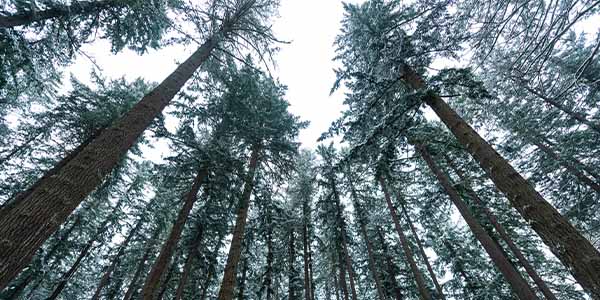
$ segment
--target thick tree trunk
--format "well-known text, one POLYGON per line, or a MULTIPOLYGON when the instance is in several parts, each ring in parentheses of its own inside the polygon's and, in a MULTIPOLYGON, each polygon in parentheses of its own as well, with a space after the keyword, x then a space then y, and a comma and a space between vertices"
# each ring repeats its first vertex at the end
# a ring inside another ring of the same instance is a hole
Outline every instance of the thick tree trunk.
POLYGON ((288 300, 295 300, 297 299, 295 291, 294 281, 295 277, 295 260, 296 256, 295 247, 295 233, 293 228, 290 229, 289 243, 288 246, 288 261, 289 265, 288 276, 288 300))
POLYGON ((184 203, 178 214, 177 218, 171 230, 169 237, 165 242, 158 257, 151 270, 146 280, 143 290, 143 300, 152 300, 156 298, 159 288, 160 280, 168 265, 178 243, 192 208, 197 199, 197 195, 200 187, 208 175, 208 167, 202 167, 198 172, 194 180, 191 188, 184 200, 184 203))
POLYGON ((134 294, 137 290, 137 283, 150 256, 154 247, 155 242, 159 235, 160 231, 159 229, 156 229, 151 239, 146 242, 146 247, 143 255, 137 266, 130 283, 122 300, 131 300, 134 294))
POLYGON ((535 283, 547 300, 557 300, 556 297, 535 270, 518 247, 510 237, 502 224, 498 220, 494 214, 483 202, 468 183, 464 175, 461 170, 460 171, 446 154, 445 156, 445 160, 452 170, 456 173, 463 184, 469 197, 474 201, 475 205, 481 208, 484 212, 495 229, 522 266, 535 283))
POLYGON ((405 207, 402 202, 400 205, 407 222, 412 233, 415 238, 421 256, 426 265, 428 271, 438 294, 437 296, 441 299, 446 299, 445 294, 444 296, 443 290, 437 279, 437 277, 434 271, 424 250, 424 248, 420 240, 415 228, 405 207))
POLYGON ((185 261, 183 270, 179 280, 177 289, 176 291, 175 300, 179 300, 184 299, 184 294, 185 288, 193 266, 194 258, 198 256, 198 250, 202 242, 203 238, 204 230, 204 226, 200 222, 197 227, 197 231, 195 236, 189 246, 188 254, 185 261))
POLYGON ((170 284, 171 280, 176 273, 178 266, 180 255, 181 253, 178 251, 179 252, 175 254, 175 257, 168 270, 166 273, 166 277, 164 277, 159 285, 161 288, 156 298, 158 300, 162 300, 166 292, 169 287, 169 282, 170 284))
MULTIPOLYGON (((33 255, 52 233, 56 231, 72 212, 97 186, 111 171, 151 123, 169 103, 202 63, 206 61, 223 36, 231 30, 237 19, 227 21, 218 33, 212 36, 170 75, 165 80, 110 127, 106 129, 53 175, 42 179, 31 192, 14 206, 3 210, 0 222, 0 281, 0 289, 4 288, 30 261, 33 255)), ((239 18, 239 14, 233 14, 239 18)))
POLYGON ((534 300, 538 298, 533 291, 527 282, 515 268, 504 254, 497 243, 491 238, 470 211, 466 203, 461 198, 450 182, 449 178, 442 171, 437 165, 425 147, 419 144, 415 146, 446 192, 477 239, 486 251, 496 266, 504 276, 510 285, 514 293, 522 300, 534 300))
POLYGON ((108 0, 106 1, 75 1, 70 5, 62 5, 44 10, 38 11, 33 10, 12 15, 0 16, 0 28, 10 28, 12 27, 28 25, 32 23, 60 17, 64 18, 75 15, 95 14, 103 10, 113 8, 119 8, 125 6, 124 1, 108 0))
POLYGON ((392 260, 392 257, 389 255, 386 242, 380 227, 377 227, 377 233, 383 254, 386 261, 387 268, 388 282, 391 286, 391 290, 388 290, 389 294, 396 300, 403 300, 403 295, 396 281, 396 273, 394 267, 395 265, 392 260))
POLYGON ((111 263, 106 269, 98 285, 94 294, 91 299, 96 300, 100 299, 101 294, 103 289, 109 282, 110 278, 112 274, 116 268, 129 245, 129 244, 132 239, 137 233, 143 224, 142 219, 140 219, 135 226, 129 233, 126 238, 120 246, 118 251, 112 259, 111 263))
MULTIPOLYGON (((600 252, 564 217, 550 204, 499 154, 438 95, 430 91, 423 99, 433 110, 452 132, 457 139, 478 162, 495 184, 507 197, 512 204, 538 234, 549 248, 567 268, 582 287, 595 299, 600 299, 600 252)), ((404 79, 411 87, 418 90, 426 87, 423 81, 413 70, 405 67, 404 79)))
POLYGON ((392 203, 391 197, 389 192, 383 175, 379 175, 377 178, 384 193, 385 199, 397 232, 400 238, 401 246, 405 255, 410 268, 416 282, 420 297, 423 300, 432 300, 431 296, 426 285, 425 280, 415 261, 414 256, 407 239, 400 224, 396 211, 392 203))
POLYGON ((259 159, 260 146, 257 144, 252 147, 252 151, 250 159, 248 173, 245 181, 244 190, 240 202, 238 210, 232 239, 225 268, 223 277, 217 300, 232 300, 234 291, 237 265, 240 259, 242 248, 242 243, 244 236, 251 194, 254 186, 254 178, 259 159))

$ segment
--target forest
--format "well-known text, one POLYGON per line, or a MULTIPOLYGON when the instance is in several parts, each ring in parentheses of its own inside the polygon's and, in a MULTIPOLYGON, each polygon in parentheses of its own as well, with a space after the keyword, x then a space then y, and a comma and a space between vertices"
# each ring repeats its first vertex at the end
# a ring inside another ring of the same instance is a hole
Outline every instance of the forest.
POLYGON ((571 300, 600 299, 600 0, 373 0, 338 2, 343 13, 334 42, 335 81, 328 82, 332 93, 343 93, 343 110, 312 148, 303 144, 298 135, 311 126, 309 117, 292 113, 287 84, 274 75, 279 49, 291 43, 276 35, 272 23, 279 17, 280 0, 1 0, 0 5, 0 300, 92 299, 345 300, 435 300, 468 299, 571 300), (184 46, 190 50, 160 83, 143 78, 114 78, 95 68, 87 81, 68 71, 98 40, 110 45, 108 56, 130 51, 142 56, 153 50, 184 46), (161 151, 160 160, 150 157, 161 151))

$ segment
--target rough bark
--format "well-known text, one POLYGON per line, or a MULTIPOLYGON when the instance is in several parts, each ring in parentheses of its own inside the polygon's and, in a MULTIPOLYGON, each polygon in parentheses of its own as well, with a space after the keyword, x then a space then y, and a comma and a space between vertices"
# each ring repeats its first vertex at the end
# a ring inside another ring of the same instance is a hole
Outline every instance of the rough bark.
POLYGON ((388 281, 391 286, 391 291, 388 291, 395 300, 403 300, 403 295, 396 281, 396 273, 394 267, 395 265, 392 260, 392 257, 389 255, 386 243, 380 227, 377 227, 377 234, 380 242, 384 257, 386 261, 387 269, 388 281))
POLYGON ((217 300, 232 300, 235 286, 235 281, 237 265, 240 259, 242 248, 242 242, 244 237, 245 229, 250 201, 250 197, 254 186, 254 178, 257 166, 258 167, 260 146, 256 143, 253 147, 250 159, 248 173, 245 181, 244 188, 237 213, 236 221, 227 260, 225 267, 224 273, 217 300))
POLYGON ((175 300, 179 300, 183 299, 185 288, 193 266, 194 258, 198 256, 198 250, 203 240, 204 228, 201 222, 197 227, 197 232, 189 246, 188 254, 185 261, 183 270, 179 280, 177 289, 176 291, 175 300))
POLYGON ((515 268, 504 254, 497 243, 491 238, 470 211, 468 206, 461 198, 450 182, 449 178, 442 171, 432 158, 425 146, 417 144, 416 148, 440 183, 459 212, 475 236, 504 277, 510 285, 514 293, 522 300, 534 300, 538 298, 527 282, 515 268))
POLYGON ((483 202, 468 183, 462 171, 456 167, 449 157, 445 154, 445 160, 452 170, 456 173, 466 189, 467 194, 474 202, 477 207, 481 208, 495 229, 522 266, 523 266, 527 273, 542 293, 546 299, 553 300, 558 300, 530 263, 525 256, 514 242, 502 224, 498 220, 495 215, 483 202))
POLYGON ((180 238, 190 213, 194 204, 197 200, 197 195, 200 187, 208 175, 208 167, 202 167, 198 172, 194 180, 191 188, 184 200, 184 203, 179 212, 176 220, 172 228, 168 238, 163 245, 159 255, 150 272, 143 288, 143 300, 152 300, 156 298, 161 278, 170 262, 180 238))
POLYGON ((422 257, 428 271, 438 294, 437 296, 441 299, 446 299, 445 295, 441 286, 438 281, 435 273, 424 250, 424 248, 420 240, 415 228, 405 207, 403 203, 400 204, 401 208, 406 219, 410 229, 416 241, 421 257, 422 257))
POLYGON ((132 279, 129 285, 123 298, 123 300, 131 300, 134 294, 137 290, 137 283, 148 260, 151 254, 154 247, 155 242, 159 235, 160 230, 156 229, 153 235, 149 241, 147 241, 143 256, 140 260, 132 277, 132 279))
MULTIPOLYGON (((478 162, 500 191, 504 193, 512 204, 532 227, 548 247, 567 268, 586 292, 595 299, 600 299, 600 253, 578 230, 535 190, 533 186, 524 178, 486 141, 451 108, 440 96, 430 91, 425 96, 423 100, 447 126, 457 139, 478 162)), ((406 65, 403 78, 412 88, 418 90, 426 87, 421 77, 406 65)))
POLYGON ((37 11, 33 10, 12 15, 0 16, 0 28, 8 28, 27 25, 33 23, 55 18, 64 18, 76 15, 94 14, 107 9, 125 7, 124 1, 108 0, 106 1, 76 1, 69 5, 62 5, 44 10, 37 11))
POLYGON ((169 103, 202 63, 206 61, 223 36, 229 32, 237 20, 226 21, 220 31, 213 35, 170 75, 110 127, 102 131, 99 136, 92 141, 53 175, 42 179, 31 192, 14 206, 4 210, 0 223, 0 289, 2 289, 30 262, 33 255, 52 233, 54 233, 73 211, 96 187, 111 171, 151 123, 169 103))
POLYGON ((392 202, 391 197, 389 192, 383 175, 379 175, 377 179, 383 191, 385 199, 393 221, 396 230, 399 236, 402 248, 418 288, 420 298, 423 300, 432 300, 431 296, 426 285, 425 280, 415 261, 414 256, 407 239, 405 236, 395 209, 392 202))

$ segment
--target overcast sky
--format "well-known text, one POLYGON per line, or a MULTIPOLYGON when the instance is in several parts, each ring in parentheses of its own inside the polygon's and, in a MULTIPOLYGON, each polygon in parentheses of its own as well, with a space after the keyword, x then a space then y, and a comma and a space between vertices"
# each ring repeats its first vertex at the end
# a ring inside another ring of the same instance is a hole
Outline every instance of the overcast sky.
MULTIPOLYGON (((343 12, 342 2, 337 0, 281 0, 280 16, 274 20, 274 31, 277 37, 291 43, 280 45, 281 51, 276 55, 277 68, 271 73, 288 87, 287 99, 291 105, 291 112, 310 122, 310 126, 301 132, 300 137, 302 147, 315 148, 317 144, 316 140, 340 114, 342 109, 343 91, 339 91, 330 96, 329 92, 335 79, 333 58, 335 54, 334 40, 339 31, 343 12)), ((94 58, 104 77, 115 78, 123 76, 131 80, 141 77, 148 81, 160 82, 174 70, 178 61, 183 61, 194 49, 195 44, 185 48, 181 46, 172 46, 140 56, 133 52, 127 50, 115 55, 110 55, 109 44, 103 40, 84 47, 85 53, 94 58)), ((73 73, 84 82, 89 82, 89 74, 93 67, 90 59, 83 56, 67 71, 73 73)), ((360 2, 356 0, 347 2, 360 2)))

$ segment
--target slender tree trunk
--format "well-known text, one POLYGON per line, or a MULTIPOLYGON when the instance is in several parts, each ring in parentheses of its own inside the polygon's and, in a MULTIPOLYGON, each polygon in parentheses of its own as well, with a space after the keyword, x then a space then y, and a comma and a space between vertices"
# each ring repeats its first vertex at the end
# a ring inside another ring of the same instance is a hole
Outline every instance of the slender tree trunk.
POLYGON ((340 292, 339 294, 340 288, 338 282, 337 275, 335 273, 335 269, 332 275, 332 276, 334 280, 334 286, 335 290, 336 300, 343 300, 340 297, 340 292))
POLYGON ((233 235, 230 247, 222 281, 218 297, 217 300, 232 300, 235 286, 235 281, 237 265, 240 259, 242 248, 242 243, 244 236, 251 194, 253 189, 255 172, 258 165, 260 146, 256 143, 252 148, 248 172, 245 182, 244 190, 240 202, 237 214, 235 227, 233 231, 233 235))
POLYGON ((391 291, 388 291, 392 296, 395 300, 402 300, 403 296, 401 291, 396 281, 396 273, 394 269, 394 264, 391 257, 388 252, 387 245, 381 230, 381 228, 377 227, 377 234, 383 251, 383 255, 387 263, 387 267, 388 279, 389 283, 391 286, 391 291))
POLYGON ((421 256, 426 265, 428 271, 433 282, 437 292, 440 299, 446 299, 445 294, 444 296, 443 290, 437 279, 437 277, 434 271, 424 250, 424 248, 420 240, 415 228, 405 207, 402 202, 400 205, 407 222, 412 233, 415 238, 421 256))
POLYGON ((245 298, 245 292, 247 276, 248 262, 248 260, 246 256, 243 260, 242 269, 242 273, 240 281, 240 285, 238 291, 238 300, 244 300, 245 298))
POLYGON ((295 266, 294 268, 296 254, 295 249, 295 233, 293 228, 291 228, 290 233, 288 249, 288 261, 289 265, 288 282, 288 300, 296 300, 296 296, 294 283, 295 275, 295 266))
POLYGON ((312 253, 311 244, 309 241, 308 245, 309 265, 309 273, 311 292, 311 300, 314 300, 315 298, 315 292, 316 288, 314 282, 313 264, 312 253))
POLYGON ((373 253, 373 249, 368 235, 364 213, 362 206, 359 201, 358 194, 356 190, 352 181, 348 180, 350 188, 353 203, 358 222, 360 227, 360 231, 363 239, 366 245, 368 257, 368 267, 374 280, 379 300, 386 300, 386 299, 379 276, 379 273, 377 272, 375 259, 373 253))
POLYGON ((10 28, 12 27, 28 25, 32 23, 55 18, 63 18, 76 15, 96 14, 103 10, 111 8, 119 8, 126 5, 121 1, 109 0, 105 1, 75 1, 70 5, 58 5, 55 7, 39 11, 33 10, 12 15, 0 16, 0 28, 10 28))
POLYGON ((337 190, 337 186, 335 181, 332 176, 330 179, 330 184, 333 192, 333 196, 336 202, 337 213, 338 223, 340 227, 340 231, 342 247, 345 262, 352 295, 352 300, 358 300, 357 295, 354 274, 352 266, 352 260, 349 254, 346 235, 346 226, 342 212, 342 208, 340 202, 340 198, 337 190))
POLYGON ((304 263, 303 267, 304 271, 304 292, 305 300, 311 300, 311 293, 310 276, 309 269, 308 246, 308 234, 307 225, 306 222, 303 226, 302 234, 303 238, 303 263, 304 263))
POLYGON ((504 276, 510 285, 514 293, 522 300, 533 300, 538 298, 533 291, 527 282, 513 266, 504 254, 497 243, 494 242, 470 211, 468 207, 454 188, 450 182, 449 178, 441 170, 433 160, 426 148, 422 145, 418 144, 417 149, 442 186, 446 191, 452 201, 466 222, 477 239, 486 251, 496 266, 504 276))
POLYGON ((426 285, 424 278, 415 261, 414 256, 407 239, 400 224, 398 216, 392 203, 391 197, 389 192, 383 175, 378 176, 378 180, 383 191, 385 199, 397 232, 400 238, 401 246, 405 255, 416 282, 420 297, 423 300, 432 300, 431 296, 426 285))
POLYGON ((84 258, 86 257, 96 240, 96 237, 92 237, 88 242, 78 256, 75 262, 70 268, 61 278, 58 285, 55 288, 51 294, 46 300, 53 300, 57 298, 66 286, 70 278, 72 277, 79 267, 84 258))
POLYGON ((179 280, 178 287, 176 291, 175 300, 179 300, 183 299, 186 284, 190 275, 193 266, 194 258, 198 256, 198 249, 202 243, 204 231, 204 226, 200 222, 197 227, 197 232, 193 240, 190 244, 187 257, 185 261, 183 270, 179 280))
POLYGON ((233 19, 226 20, 219 32, 212 36, 156 88, 144 97, 113 125, 106 129, 53 175, 42 179, 33 186, 37 187, 14 206, 4 210, 0 219, 0 278, 0 289, 2 289, 30 262, 33 255, 52 233, 56 231, 72 212, 96 187, 112 170, 145 130, 170 102, 203 62, 207 60, 221 39, 232 30, 232 26, 239 20, 241 12, 233 13, 233 19))
MULTIPOLYGON (((507 197, 512 204, 538 234, 549 248, 567 268, 582 287, 595 299, 600 299, 600 252, 564 217, 550 204, 499 154, 438 95, 430 91, 424 98, 424 102, 433 110, 452 132, 457 139, 478 162, 495 184, 507 197)), ((404 75, 405 81, 413 88, 419 90, 425 88, 423 80, 411 69, 405 66, 404 75)))
POLYGON ((140 219, 135 226, 129 233, 126 238, 120 246, 118 251, 112 259, 111 263, 106 269, 98 285, 94 294, 91 299, 96 300, 100 299, 101 293, 103 289, 109 282, 110 278, 112 274, 116 268, 129 245, 129 244, 132 239, 137 233, 137 232, 141 227, 143 223, 143 219, 140 219))
POLYGON ((147 241, 145 250, 143 255, 137 266, 131 281, 122 300, 131 300, 134 294, 137 290, 137 283, 148 260, 151 254, 154 247, 155 242, 159 235, 160 231, 159 229, 156 229, 153 235, 149 241, 147 241))
POLYGON ((600 195, 600 184, 597 183, 570 163, 564 160, 555 152, 547 146, 540 142, 533 140, 532 142, 536 147, 544 152, 547 156, 556 161, 566 169, 566 170, 580 181, 592 189, 600 195))
POLYGON ((200 187, 208 175, 208 171, 207 167, 202 167, 198 172, 194 180, 191 188, 188 194, 186 195, 183 206, 180 210, 169 236, 162 247, 161 251, 146 280, 143 290, 143 300, 152 300, 156 298, 159 288, 160 280, 168 265, 178 243, 192 208, 197 199, 197 195, 200 187))
POLYGON ((175 254, 175 257, 168 270, 165 277, 163 279, 159 285, 161 288, 156 298, 158 300, 162 300, 164 296, 164 295, 169 287, 169 284, 172 278, 175 274, 178 267, 179 260, 181 252, 180 254, 179 252, 175 254))
POLYGON ((343 298, 345 300, 349 300, 349 293, 346 281, 346 272, 345 267, 342 262, 343 261, 342 252, 340 249, 339 254, 339 284, 341 287, 343 298))
MULTIPOLYGON (((265 279, 264 284, 266 292, 266 300, 272 300, 273 296, 272 282, 273 278, 272 279, 273 273, 273 263, 274 259, 272 235, 272 224, 269 224, 269 228, 267 230, 267 259, 266 257, 267 268, 265 274, 265 279)), ((269 221, 271 218, 269 210, 269 221)))
POLYGON ((447 155, 444 155, 446 161, 450 167, 458 176, 461 181, 465 186, 466 191, 469 197, 474 201, 475 205, 481 208, 502 239, 506 243, 508 247, 535 283, 547 300, 558 300, 547 285, 538 274, 512 239, 504 227, 489 208, 485 206, 483 202, 468 183, 463 173, 456 166, 447 155))

